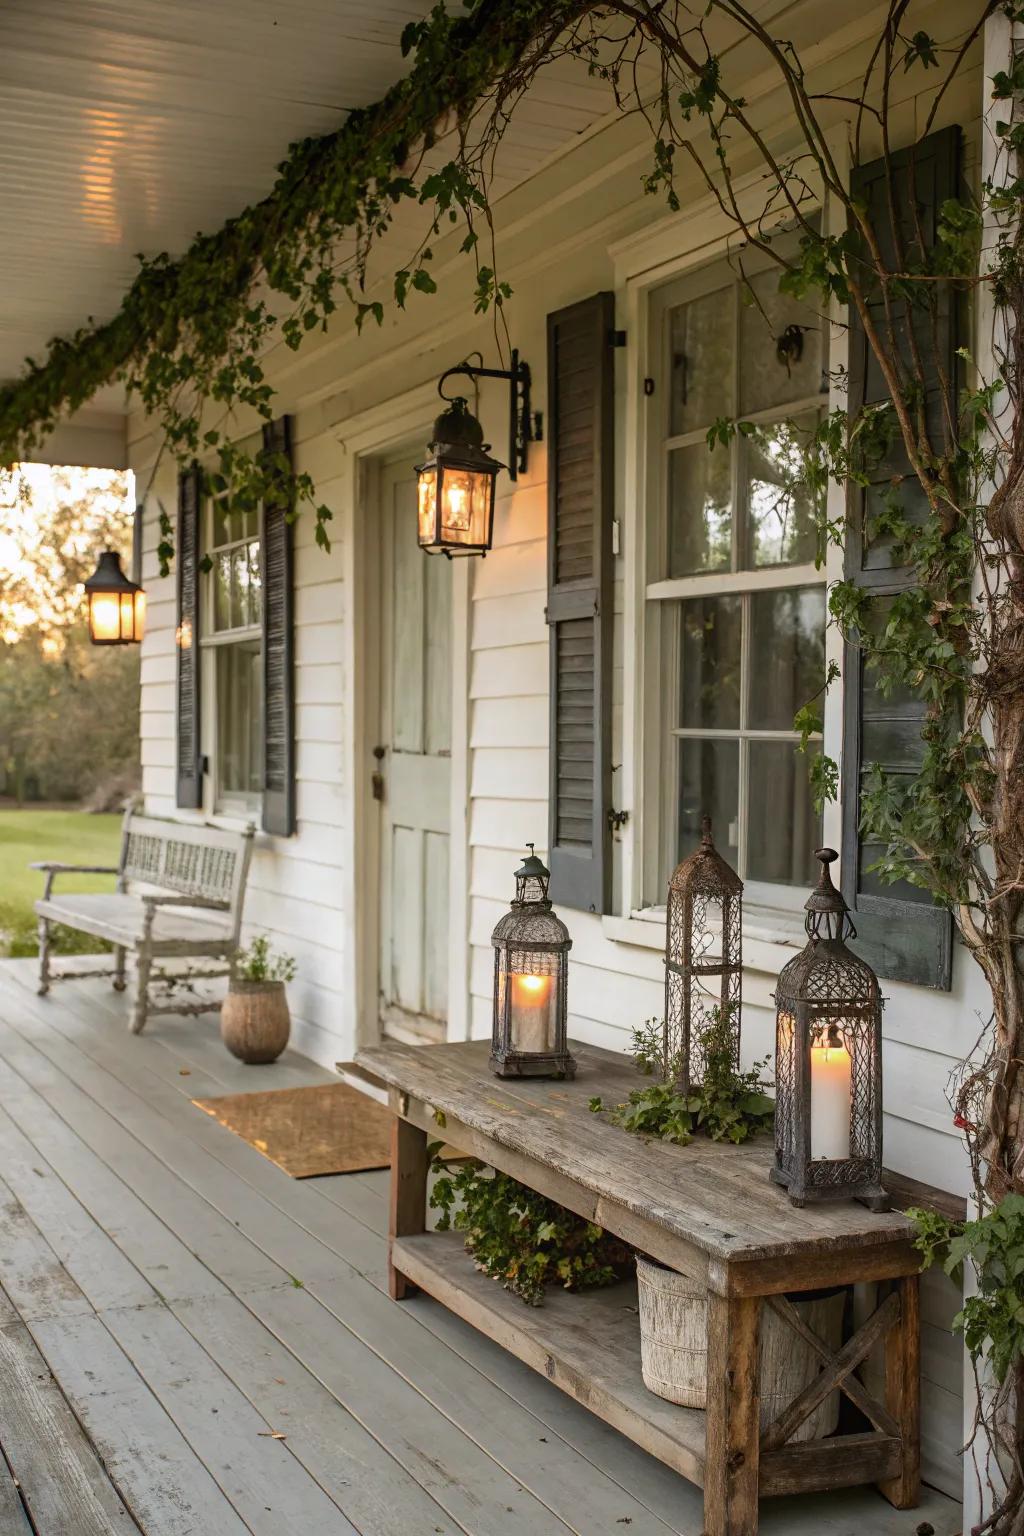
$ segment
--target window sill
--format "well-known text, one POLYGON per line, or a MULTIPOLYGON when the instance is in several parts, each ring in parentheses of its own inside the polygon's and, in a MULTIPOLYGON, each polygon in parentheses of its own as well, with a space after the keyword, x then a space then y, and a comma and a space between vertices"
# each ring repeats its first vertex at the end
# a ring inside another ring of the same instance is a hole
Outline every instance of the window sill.
MULTIPOLYGON (((779 909, 753 906, 745 908, 743 916, 743 947, 744 969, 774 975, 802 948, 805 940, 802 918, 795 913, 779 909)), ((615 942, 664 952, 666 939, 666 921, 664 908, 650 908, 635 912, 626 917, 605 915, 602 919, 603 936, 615 942)))

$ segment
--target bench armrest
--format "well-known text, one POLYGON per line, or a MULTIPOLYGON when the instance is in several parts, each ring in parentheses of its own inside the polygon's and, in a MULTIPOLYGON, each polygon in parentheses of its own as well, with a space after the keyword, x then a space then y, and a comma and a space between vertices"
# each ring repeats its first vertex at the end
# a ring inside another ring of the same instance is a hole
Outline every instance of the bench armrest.
POLYGON ((58 861, 38 861, 30 864, 28 868, 42 872, 46 875, 43 900, 48 900, 51 896, 54 883, 58 874, 68 873, 118 875, 120 871, 117 867, 103 866, 91 866, 65 863, 58 861))
POLYGON ((115 866, 92 866, 66 863, 53 861, 30 862, 29 869, 55 874, 67 872, 105 874, 115 875, 119 874, 119 869, 115 866))
POLYGON ((230 902, 198 896, 167 894, 140 894, 139 899, 148 907, 189 907, 225 911, 230 911, 230 902))

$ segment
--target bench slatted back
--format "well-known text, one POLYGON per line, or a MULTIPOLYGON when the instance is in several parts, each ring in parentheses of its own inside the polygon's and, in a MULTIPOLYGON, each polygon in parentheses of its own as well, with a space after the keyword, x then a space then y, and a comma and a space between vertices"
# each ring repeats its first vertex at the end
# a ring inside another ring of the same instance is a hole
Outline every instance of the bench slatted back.
POLYGON ((252 846, 253 827, 237 832, 200 823, 191 824, 127 811, 124 823, 119 882, 122 888, 130 881, 137 881, 179 894, 223 903, 232 916, 236 937, 240 928, 242 903, 252 846))

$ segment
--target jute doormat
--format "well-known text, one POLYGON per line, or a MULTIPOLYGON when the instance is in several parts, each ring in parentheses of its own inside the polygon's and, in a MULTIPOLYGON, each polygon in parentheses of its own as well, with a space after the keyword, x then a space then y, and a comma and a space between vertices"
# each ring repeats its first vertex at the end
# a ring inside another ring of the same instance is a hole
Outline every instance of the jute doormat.
POLYGON ((387 1109, 366 1095, 341 1083, 241 1094, 191 1101, 296 1179, 382 1168, 390 1165, 389 1138, 391 1115, 387 1109))

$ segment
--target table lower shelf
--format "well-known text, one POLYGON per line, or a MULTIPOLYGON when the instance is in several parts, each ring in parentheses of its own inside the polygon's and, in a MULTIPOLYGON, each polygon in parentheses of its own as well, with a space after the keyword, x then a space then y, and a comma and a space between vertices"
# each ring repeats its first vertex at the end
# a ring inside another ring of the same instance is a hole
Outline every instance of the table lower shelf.
POLYGON ((393 1264, 402 1274, 470 1324, 552 1381, 570 1396, 692 1482, 703 1487, 705 1455, 705 1412, 674 1405, 647 1391, 642 1381, 636 1285, 632 1280, 578 1295, 550 1288, 541 1307, 532 1308, 476 1269, 458 1233, 432 1233, 394 1239, 393 1264))
MULTIPOLYGON (((696 1485, 705 1486, 706 1413, 667 1402, 647 1390, 642 1381, 636 1281, 576 1295, 550 1288, 541 1307, 530 1307, 475 1268, 459 1233, 428 1233, 394 1239, 393 1264, 399 1272, 460 1317, 540 1373, 589 1410, 696 1485)), ((842 1434, 814 1441, 786 1445, 760 1457, 758 1492, 762 1496, 852 1486, 898 1476, 902 1446, 896 1436, 867 1432, 842 1434)))

